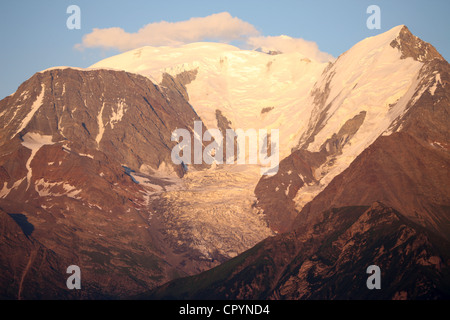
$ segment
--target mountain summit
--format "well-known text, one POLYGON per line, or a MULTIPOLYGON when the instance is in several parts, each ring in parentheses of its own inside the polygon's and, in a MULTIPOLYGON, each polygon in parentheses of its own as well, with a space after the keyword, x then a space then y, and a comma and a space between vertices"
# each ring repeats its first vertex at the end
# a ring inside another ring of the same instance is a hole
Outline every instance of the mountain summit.
POLYGON ((215 43, 198 43, 177 47, 143 47, 99 62, 87 69, 57 67, 39 72, 23 83, 14 94, 0 101, 0 236, 0 267, 2 271, 0 298, 118 298, 138 295, 143 298, 352 299, 448 298, 450 209, 449 143, 450 67, 433 46, 412 35, 406 26, 399 26, 379 35, 361 41, 330 63, 318 63, 296 52, 272 55, 215 43), (280 129, 280 163, 277 175, 261 177, 258 165, 176 165, 171 161, 172 131, 184 127, 194 139, 194 121, 202 121, 205 129, 280 129), (69 293, 61 280, 70 264, 81 266, 83 277, 83 293, 69 293), (371 264, 381 268, 384 289, 376 292, 366 289, 366 269, 371 264))
POLYGON ((413 35, 407 27, 403 25, 400 30, 397 37, 390 43, 391 46, 398 49, 402 54, 401 59, 404 59, 410 57, 417 61, 423 62, 430 61, 434 59, 445 60, 434 47, 430 44, 413 35))
POLYGON ((302 138, 297 149, 280 163, 280 170, 276 176, 261 179, 255 190, 259 203, 273 227, 286 232, 268 239, 223 265, 194 277, 176 280, 140 297, 142 298, 225 299, 446 299, 450 296, 449 275, 450 178, 448 169, 450 164, 448 127, 450 106, 448 83, 450 78, 450 66, 433 47, 411 34, 405 26, 399 26, 385 34, 364 40, 342 55, 326 69, 315 86, 318 94, 310 121, 311 127, 302 138), (382 290, 368 290, 366 286, 366 268, 375 264, 381 269, 382 290), (344 168, 335 170, 343 159, 349 163, 344 168), (319 135, 329 126, 328 134, 319 135))

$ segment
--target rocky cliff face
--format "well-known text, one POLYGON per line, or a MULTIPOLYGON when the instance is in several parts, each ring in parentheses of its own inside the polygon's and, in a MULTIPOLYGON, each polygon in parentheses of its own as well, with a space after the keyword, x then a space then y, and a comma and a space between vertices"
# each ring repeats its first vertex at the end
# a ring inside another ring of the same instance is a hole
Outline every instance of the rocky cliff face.
POLYGON ((23 84, 14 95, 3 100, 0 105, 2 130, 1 144, 18 142, 28 132, 52 136, 52 142, 61 143, 74 152, 89 155, 95 158, 95 153, 100 152, 122 164, 134 169, 143 167, 156 169, 163 164, 171 166, 170 152, 175 143, 170 141, 172 131, 179 127, 190 128, 198 117, 175 86, 156 87, 148 78, 123 72, 102 70, 90 71, 82 71, 71 69, 54 69, 37 74, 23 84))
MULTIPOLYGON (((172 164, 170 152, 175 143, 170 140, 171 132, 178 127, 190 128, 198 117, 182 95, 172 87, 160 88, 144 77, 123 72, 102 70, 84 71, 69 69, 54 69, 37 74, 20 86, 16 93, 0 102, 1 141, 0 172, 0 206, 6 213, 22 215, 33 228, 30 235, 34 240, 22 240, 30 247, 22 251, 24 261, 29 261, 27 271, 23 271, 24 264, 4 265, 9 273, 26 274, 23 279, 30 279, 30 285, 25 281, 19 288, 9 287, 6 297, 72 297, 66 291, 47 290, 48 295, 42 294, 40 290, 67 276, 60 264, 77 264, 83 271, 83 297, 111 297, 153 286, 181 271, 166 262, 165 250, 161 250, 156 233, 148 222, 147 208, 150 194, 160 186, 149 187, 139 183, 133 174, 150 174, 158 169, 182 176, 185 170, 172 164), (42 255, 47 255, 51 267, 37 270, 42 255), (39 282, 41 278, 55 278, 49 283, 39 282), (52 265, 58 261, 57 271, 52 265)), ((8 257, 7 247, 2 245, 2 256, 8 257)), ((66 285, 64 280, 56 288, 66 285)))
POLYGON ((435 59, 445 61, 445 60, 433 46, 412 34, 406 26, 402 26, 402 27, 397 37, 390 44, 393 48, 397 48, 401 53, 401 59, 405 59, 409 57, 417 61, 430 61, 435 59))
POLYGON ((371 206, 334 208, 322 213, 324 219, 302 232, 292 232, 267 239, 250 250, 218 267, 196 276, 173 281, 149 293, 138 297, 145 299, 286 299, 439 299, 448 298, 450 292, 448 284, 449 270, 448 242, 406 219, 402 214, 376 201, 371 206), (368 277, 366 270, 369 265, 377 265, 381 271, 381 290, 369 290, 366 284, 368 277))
POLYGON ((0 299, 51 299, 58 296, 62 298, 79 297, 77 293, 70 292, 65 286, 65 276, 66 268, 70 265, 69 261, 58 255, 54 251, 47 248, 35 240, 31 235, 34 228, 27 220, 25 216, 21 214, 13 214, 9 215, 0 210, 0 234, 1 242, 0 269, 1 273, 0 278, 1 287, 0 294, 0 299))
MULTIPOLYGON (((102 70, 88 71, 69 69, 56 69, 38 73, 19 87, 16 93, 0 102, 1 143, 0 170, 1 174, 0 207, 8 213, 22 215, 32 228, 33 241, 24 238, 25 248, 20 256, 27 263, 3 264, 6 274, 25 274, 24 267, 28 265, 25 279, 32 279, 29 286, 23 280, 20 288, 5 285, 11 281, 18 283, 20 279, 2 277, 2 287, 9 292, 1 293, 8 297, 72 297, 67 292, 55 291, 65 285, 65 280, 44 295, 38 290, 52 285, 56 280, 46 284, 35 279, 46 278, 60 279, 67 276, 60 264, 77 264, 83 271, 84 297, 111 297, 147 288, 186 271, 167 262, 170 249, 161 249, 162 239, 158 238, 159 230, 148 222, 148 207, 151 194, 171 182, 154 180, 154 185, 144 178, 155 172, 172 174, 176 180, 185 173, 183 167, 173 165, 170 157, 171 149, 176 143, 170 140, 172 131, 180 127, 190 129, 198 116, 175 86, 158 87, 144 77, 123 72, 102 70), (42 255, 49 257, 51 263, 59 262, 57 272, 52 266, 37 271, 36 264, 42 255)), ((11 257, 8 247, 1 245, 2 257, 11 257)))
MULTIPOLYGON (((2 260, 4 271, 1 296, 7 298, 116 298, 142 292, 174 278, 204 271, 249 248, 272 233, 260 216, 251 212, 252 187, 233 205, 222 211, 216 205, 223 202, 224 191, 232 198, 242 186, 235 182, 243 180, 242 173, 226 171, 217 175, 208 174, 207 165, 173 165, 170 153, 177 142, 171 141, 172 132, 178 128, 189 129, 193 140, 193 121, 201 120, 188 102, 185 85, 196 76, 194 72, 173 78, 165 73, 163 84, 158 86, 145 77, 120 71, 63 69, 57 68, 38 73, 20 86, 16 93, 0 102, 0 208, 6 215, 22 217, 27 223, 29 234, 22 234, 23 244, 14 242, 9 246, 10 233, 2 234, 1 255, 7 259, 13 255, 11 248, 25 246, 12 264, 2 260), (65 288, 66 268, 74 263, 82 269, 83 291, 77 295, 65 288), (38 267, 44 257, 50 257, 43 268, 38 267), (46 286, 56 286, 42 294, 46 286), (43 279, 54 278, 47 285, 43 279), (218 196, 210 196, 213 188, 218 196)), ((8 218, 7 230, 17 221, 8 218)), ((259 176, 251 174, 251 182, 255 184, 259 176)))

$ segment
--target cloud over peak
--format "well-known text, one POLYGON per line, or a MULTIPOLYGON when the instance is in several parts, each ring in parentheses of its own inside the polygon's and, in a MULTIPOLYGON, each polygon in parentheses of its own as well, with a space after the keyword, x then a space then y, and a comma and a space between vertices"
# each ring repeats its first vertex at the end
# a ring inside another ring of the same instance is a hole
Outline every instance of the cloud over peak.
POLYGON ((247 43, 251 46, 255 48, 261 48, 265 51, 279 51, 285 53, 298 52, 302 54, 307 57, 320 62, 325 62, 333 60, 335 58, 333 56, 325 52, 320 51, 317 44, 315 42, 309 41, 299 38, 294 38, 284 35, 279 36, 266 36, 248 37, 247 43))
POLYGON ((316 43, 298 38, 293 38, 284 35, 276 37, 265 37, 251 24, 236 17, 227 12, 222 12, 203 17, 194 17, 188 20, 176 22, 170 22, 164 21, 147 24, 135 33, 130 33, 118 27, 100 29, 94 28, 92 32, 84 36, 81 44, 75 45, 77 49, 91 48, 116 49, 120 51, 126 51, 145 46, 178 46, 189 43, 204 41, 212 41, 224 43, 235 41, 242 41, 254 49, 260 48, 287 53, 292 52, 299 52, 309 58, 319 61, 328 61, 334 58, 330 55, 320 51, 316 43))
POLYGON ((164 21, 148 24, 135 33, 129 33, 118 27, 102 29, 95 28, 92 32, 84 36, 82 44, 77 45, 78 48, 85 48, 100 47, 106 49, 117 49, 121 51, 125 51, 144 46, 174 46, 207 40, 222 42, 230 42, 234 40, 242 40, 248 37, 260 35, 253 25, 236 17, 232 17, 228 12, 223 12, 203 17, 195 17, 185 21, 175 22, 170 22, 164 21))

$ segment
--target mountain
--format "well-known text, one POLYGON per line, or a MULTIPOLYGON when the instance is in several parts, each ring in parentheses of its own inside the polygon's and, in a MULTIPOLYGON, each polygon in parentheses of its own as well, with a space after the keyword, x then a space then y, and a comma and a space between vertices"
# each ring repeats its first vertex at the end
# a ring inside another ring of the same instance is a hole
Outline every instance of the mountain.
MULTIPOLYGON (((5 262, 1 296, 12 298, 116 298, 148 290, 171 279, 204 271, 249 248, 272 233, 261 218, 254 214, 243 211, 240 206, 251 207, 252 192, 229 193, 229 197, 234 202, 220 218, 212 215, 224 198, 212 198, 205 191, 198 188, 198 179, 214 184, 222 184, 223 191, 232 188, 240 190, 242 177, 256 182, 259 177, 257 171, 244 172, 232 169, 213 179, 207 179, 209 166, 204 164, 184 166, 172 163, 171 154, 176 142, 171 140, 172 132, 178 128, 187 128, 193 140, 193 121, 201 120, 186 99, 183 76, 173 77, 165 73, 162 85, 157 85, 146 77, 121 71, 100 69, 92 70, 59 67, 39 72, 21 85, 15 93, 0 102, 0 210, 11 217, 21 217, 17 221, 9 219, 8 225, 25 220, 27 228, 23 232, 27 239, 22 261, 12 264, 5 262), (27 286, 6 286, 9 282, 19 283, 21 273, 25 279, 52 278, 59 280, 66 277, 65 268, 74 263, 82 269, 83 295, 68 294, 64 281, 46 294, 39 293, 45 289, 45 282, 31 283, 27 286), (199 202, 203 197, 204 211, 191 209, 198 217, 192 218, 183 197, 199 202), (52 263, 48 267, 40 269, 36 251, 53 254, 52 263), (56 269, 53 259, 60 262, 56 269), (204 230, 198 232, 199 223, 204 230), (215 206, 209 207, 208 200, 215 206)), ((10 257, 9 235, 4 233, 0 250, 3 257, 10 257)))
POLYGON ((450 196, 448 168, 449 65, 431 45, 412 35, 405 26, 400 26, 360 42, 333 61, 321 64, 298 53, 269 54, 216 43, 198 43, 177 47, 144 47, 106 59, 86 69, 58 67, 39 72, 23 83, 14 94, 0 101, 0 199, 2 292, 1 298, 56 298, 79 299, 136 297, 145 298, 352 299, 449 298, 448 243, 450 196), (194 121, 203 121, 202 134, 208 129, 279 129, 280 162, 276 174, 261 177, 260 164, 174 164, 170 157, 175 146, 171 133, 180 128, 187 128, 191 141, 200 135, 194 131, 194 121), (66 267, 73 264, 81 266, 83 291, 72 291, 65 289, 66 267), (374 263, 381 268, 383 291, 367 290, 365 269, 374 263))
POLYGON ((221 119, 225 118, 232 129, 280 129, 280 158, 290 155, 290 149, 295 146, 302 129, 302 120, 310 105, 310 91, 327 64, 311 60, 299 53, 272 55, 256 51, 244 50, 228 45, 213 43, 194 43, 175 48, 169 47, 144 47, 105 59, 91 66, 93 68, 112 68, 140 74, 148 77, 158 83, 162 82, 163 74, 169 74, 175 77, 190 74, 189 79, 183 82, 187 90, 189 101, 208 128, 220 128, 221 119))
MULTIPOLYGON (((64 274, 70 262, 44 246, 30 236, 33 230, 33 226, 29 223, 24 215, 18 214, 13 214, 9 215, 0 210, 0 236, 2 240, 0 263, 0 280, 2 287, 0 294, 0 299, 51 299, 57 296, 64 298, 70 298, 71 294, 67 290, 64 290, 65 279, 64 274)), ((74 297, 80 297, 76 293, 74 297)))
MULTIPOLYGON (((432 46, 413 36, 405 26, 399 26, 383 34, 362 41, 343 54, 326 69, 312 91, 314 98, 307 128, 302 135, 293 153, 281 162, 279 171, 276 176, 261 180, 255 190, 259 205, 275 222, 279 231, 286 231, 302 208, 325 188, 334 178, 348 167, 362 151, 369 147, 377 138, 403 129, 408 131, 415 130, 417 136, 424 136, 423 130, 413 129, 412 121, 419 120, 418 113, 431 104, 436 105, 437 113, 429 114, 430 123, 419 125, 438 132, 434 137, 427 137, 427 143, 445 143, 448 139, 448 129, 445 123, 448 119, 447 109, 448 100, 439 98, 436 88, 441 88, 440 71, 446 73, 448 64, 432 46), (280 195, 287 199, 282 202, 275 201, 280 195), (416 119, 412 120, 412 113, 416 114, 416 119)), ((383 199, 372 198, 366 205, 374 201, 383 199)))
MULTIPOLYGON (((38 73, 20 86, 16 93, 0 102, 1 144, 0 171, 0 206, 7 214, 24 216, 31 228, 30 236, 62 260, 78 265, 83 271, 85 297, 109 297, 152 286, 175 269, 167 265, 158 248, 158 242, 149 231, 148 212, 144 211, 154 190, 144 174, 133 176, 135 171, 150 173, 161 169, 182 176, 183 168, 171 164, 170 152, 175 143, 170 140, 171 132, 177 127, 185 127, 198 118, 194 111, 175 88, 160 89, 145 77, 123 72, 103 70, 93 71, 57 68, 38 73), (112 281, 111 274, 116 274, 112 281)), ((30 258, 30 270, 27 277, 39 279, 39 260, 30 258)), ((37 289, 30 287, 23 291, 23 296, 39 296, 37 289)), ((21 268, 11 265, 11 272, 17 273, 21 268)), ((34 255, 37 249, 28 249, 26 255, 34 255)), ((67 287, 61 295, 67 297, 67 287)), ((58 277, 66 277, 65 272, 58 277)))
POLYGON ((449 151, 449 64, 428 44, 413 36, 406 27, 399 27, 373 39, 366 39, 338 58, 322 75, 322 92, 310 119, 312 124, 300 141, 298 149, 280 163, 280 169, 274 177, 262 177, 255 190, 259 203, 276 227, 285 231, 281 234, 267 239, 256 246, 222 265, 197 276, 175 280, 139 298, 218 299, 446 299, 450 296, 449 253, 450 200, 449 151), (381 269, 382 289, 371 291, 366 286, 366 267, 376 264, 381 269), (378 91, 384 83, 399 90, 394 100, 387 104, 383 91, 378 91), (334 78, 349 85, 339 90, 333 90, 334 78), (362 77, 372 85, 358 90, 362 77), (333 121, 333 116, 342 112, 346 111, 341 121, 333 121), (392 65, 380 61, 383 56, 392 57, 392 65), (348 61, 352 61, 358 68, 343 68, 341 63, 348 67, 348 61), (333 127, 327 135, 320 135, 324 128, 333 127), (365 53, 356 58, 363 48, 373 55, 365 53), (391 73, 382 71, 385 65, 391 68, 391 73), (363 73, 358 72, 366 66, 372 66, 363 73), (403 79, 405 69, 410 80, 403 79), (379 75, 373 79, 366 76, 367 71, 371 76, 379 75), (384 82, 381 75, 393 81, 384 82), (366 58, 377 64, 367 64, 366 58), (345 107, 351 105, 351 112, 345 107))
MULTIPOLYGON (((9 214, 23 216, 32 228, 30 236, 64 260, 80 266, 83 271, 86 288, 86 297, 109 297, 149 288, 178 273, 182 274, 188 269, 169 265, 170 249, 160 249, 165 240, 157 238, 161 233, 156 225, 150 225, 148 209, 150 198, 156 191, 176 184, 185 172, 181 165, 175 166, 171 160, 171 150, 176 143, 170 140, 173 129, 180 127, 189 128, 198 116, 175 86, 158 87, 145 77, 118 71, 100 70, 91 71, 58 68, 38 73, 20 86, 16 93, 0 102, 1 142, 0 177, 0 207, 9 214), (153 176, 164 173, 168 175, 161 178, 153 176), (110 274, 115 274, 115 281, 111 282, 110 274)), ((10 273, 20 267, 11 265, 10 273)), ((28 255, 36 250, 29 249, 28 255)))
POLYGON ((424 229, 408 220, 400 213, 377 202, 370 206, 334 208, 322 213, 325 219, 309 228, 307 232, 290 232, 268 239, 233 259, 217 267, 195 276, 176 280, 162 286, 146 294, 142 294, 136 297, 142 299, 358 299, 447 299, 450 293, 449 280, 448 255, 449 251, 448 242, 428 232, 424 229), (367 267, 374 264, 379 266, 381 271, 381 290, 369 290, 365 284, 369 276, 366 272, 367 267))
MULTIPOLYGON (((304 205, 315 197, 365 149, 370 146, 381 134, 388 134, 400 126, 413 100, 420 96, 419 87, 425 87, 418 79, 423 79, 424 64, 432 60, 445 61, 434 47, 411 34, 406 26, 401 25, 375 37, 364 39, 334 61, 327 63, 312 61, 298 53, 271 55, 258 51, 241 50, 232 46, 210 43, 189 44, 178 48, 160 48, 146 47, 130 51, 93 64, 92 68, 115 68, 138 73, 161 82, 162 74, 169 73, 174 77, 188 73, 192 76, 184 83, 190 103, 209 128, 226 128, 261 129, 279 129, 280 140, 279 144, 281 164, 278 173, 273 177, 264 176, 255 187, 256 202, 255 208, 264 214, 271 229, 277 232, 286 232, 304 205)), ((440 80, 428 73, 428 80, 439 86, 440 80)))

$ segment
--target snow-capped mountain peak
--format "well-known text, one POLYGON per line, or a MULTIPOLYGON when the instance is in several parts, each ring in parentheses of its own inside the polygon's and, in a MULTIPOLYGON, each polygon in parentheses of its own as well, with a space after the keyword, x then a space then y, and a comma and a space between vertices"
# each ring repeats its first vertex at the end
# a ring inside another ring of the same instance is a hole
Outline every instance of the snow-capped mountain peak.
MULTIPOLYGON (((363 40, 344 53, 326 68, 312 89, 309 102, 303 118, 295 120, 304 127, 295 152, 280 163, 280 170, 275 177, 261 180, 256 192, 262 208, 266 212, 284 212, 283 215, 293 217, 309 202, 313 199, 339 175, 353 163, 358 156, 381 136, 403 130, 403 125, 410 114, 424 98, 430 100, 428 105, 433 105, 443 100, 434 96, 437 88, 442 89, 445 85, 441 79, 443 66, 448 65, 431 45, 412 35, 405 26, 398 26, 385 33, 363 40), (273 197, 279 197, 277 191, 286 192, 286 205, 292 200, 291 204, 273 209, 273 197)), ((287 220, 276 215, 270 219, 282 230, 291 223, 287 220), (284 225, 277 223, 283 219, 287 221, 284 225)), ((440 134, 431 135, 431 130, 427 129, 432 143, 437 142, 441 145, 445 145, 445 141, 440 134)))
POLYGON ((284 54, 272 55, 253 50, 242 50, 230 45, 214 43, 195 43, 176 48, 164 47, 146 47, 130 51, 94 64, 91 68, 117 68, 147 76, 160 84, 165 72, 173 76, 192 71, 196 73, 194 79, 186 84, 190 102, 208 128, 217 128, 219 123, 217 116, 218 112, 230 122, 232 128, 253 129, 280 129, 281 154, 287 156, 294 145, 299 134, 299 125, 288 121, 293 118, 300 118, 303 111, 311 88, 322 72, 327 64, 311 61, 298 52, 284 54))
MULTIPOLYGON (((84 296, 122 297, 156 287, 178 276, 193 274, 212 267, 260 243, 222 270, 230 270, 233 282, 219 294, 239 287, 238 297, 262 297, 269 292, 291 298, 307 297, 318 284, 324 285, 324 294, 329 297, 331 279, 337 275, 336 270, 353 275, 376 256, 384 259, 383 271, 392 265, 392 257, 414 257, 412 268, 401 264, 395 279, 402 279, 405 269, 415 274, 417 267, 435 268, 432 278, 438 279, 443 262, 425 240, 425 229, 448 240, 448 180, 448 130, 450 66, 432 46, 413 36, 405 26, 398 26, 385 33, 361 41, 331 63, 319 63, 296 52, 269 54, 256 50, 251 51, 217 43, 195 43, 179 47, 143 47, 99 62, 89 69, 57 67, 36 74, 22 84, 14 94, 0 101, 0 222, 8 231, 1 234, 0 259, 6 291, 0 291, 6 297, 17 291, 25 297, 32 297, 45 289, 50 297, 67 295, 66 281, 59 278, 74 261, 83 268, 84 296), (174 163, 171 152, 176 144, 171 138, 176 129, 188 128, 190 141, 200 133, 191 127, 201 120, 208 128, 279 129, 280 158, 279 169, 275 175, 261 177, 257 165, 186 165, 174 163), (247 286, 249 268, 282 282, 278 292, 251 277, 247 286), (32 272, 41 272, 37 283, 23 273, 24 266, 32 272), (236 262, 248 264, 239 279, 236 262), (266 261, 269 253, 272 263, 261 269, 260 261, 266 261), (406 255, 397 255, 398 243, 405 248, 406 255), (312 287, 298 278, 309 279, 314 275, 312 287), (356 267, 352 259, 365 256, 356 267), (386 247, 377 245, 388 238, 386 247), (284 234, 266 239, 278 231, 284 234), (45 279, 58 279, 56 284, 45 279)), ((223 283, 226 278, 219 272, 220 281, 207 283, 223 283)), ((421 280, 419 289, 427 293, 430 286, 423 287, 421 280)))
POLYGON ((432 46, 411 35, 406 26, 401 25, 377 36, 371 37, 363 40, 344 53, 323 73, 321 78, 313 88, 314 104, 309 121, 308 128, 300 139, 299 147, 308 149, 313 152, 317 152, 326 147, 326 143, 350 120, 360 114, 364 114, 364 119, 352 137, 348 137, 342 149, 342 154, 333 160, 333 166, 325 169, 322 173, 324 186, 335 176, 348 166, 360 152, 369 146, 379 136, 388 130, 393 123, 406 112, 410 101, 415 94, 419 81, 419 73, 423 65, 422 61, 413 57, 409 48, 415 47, 432 48, 432 46))

